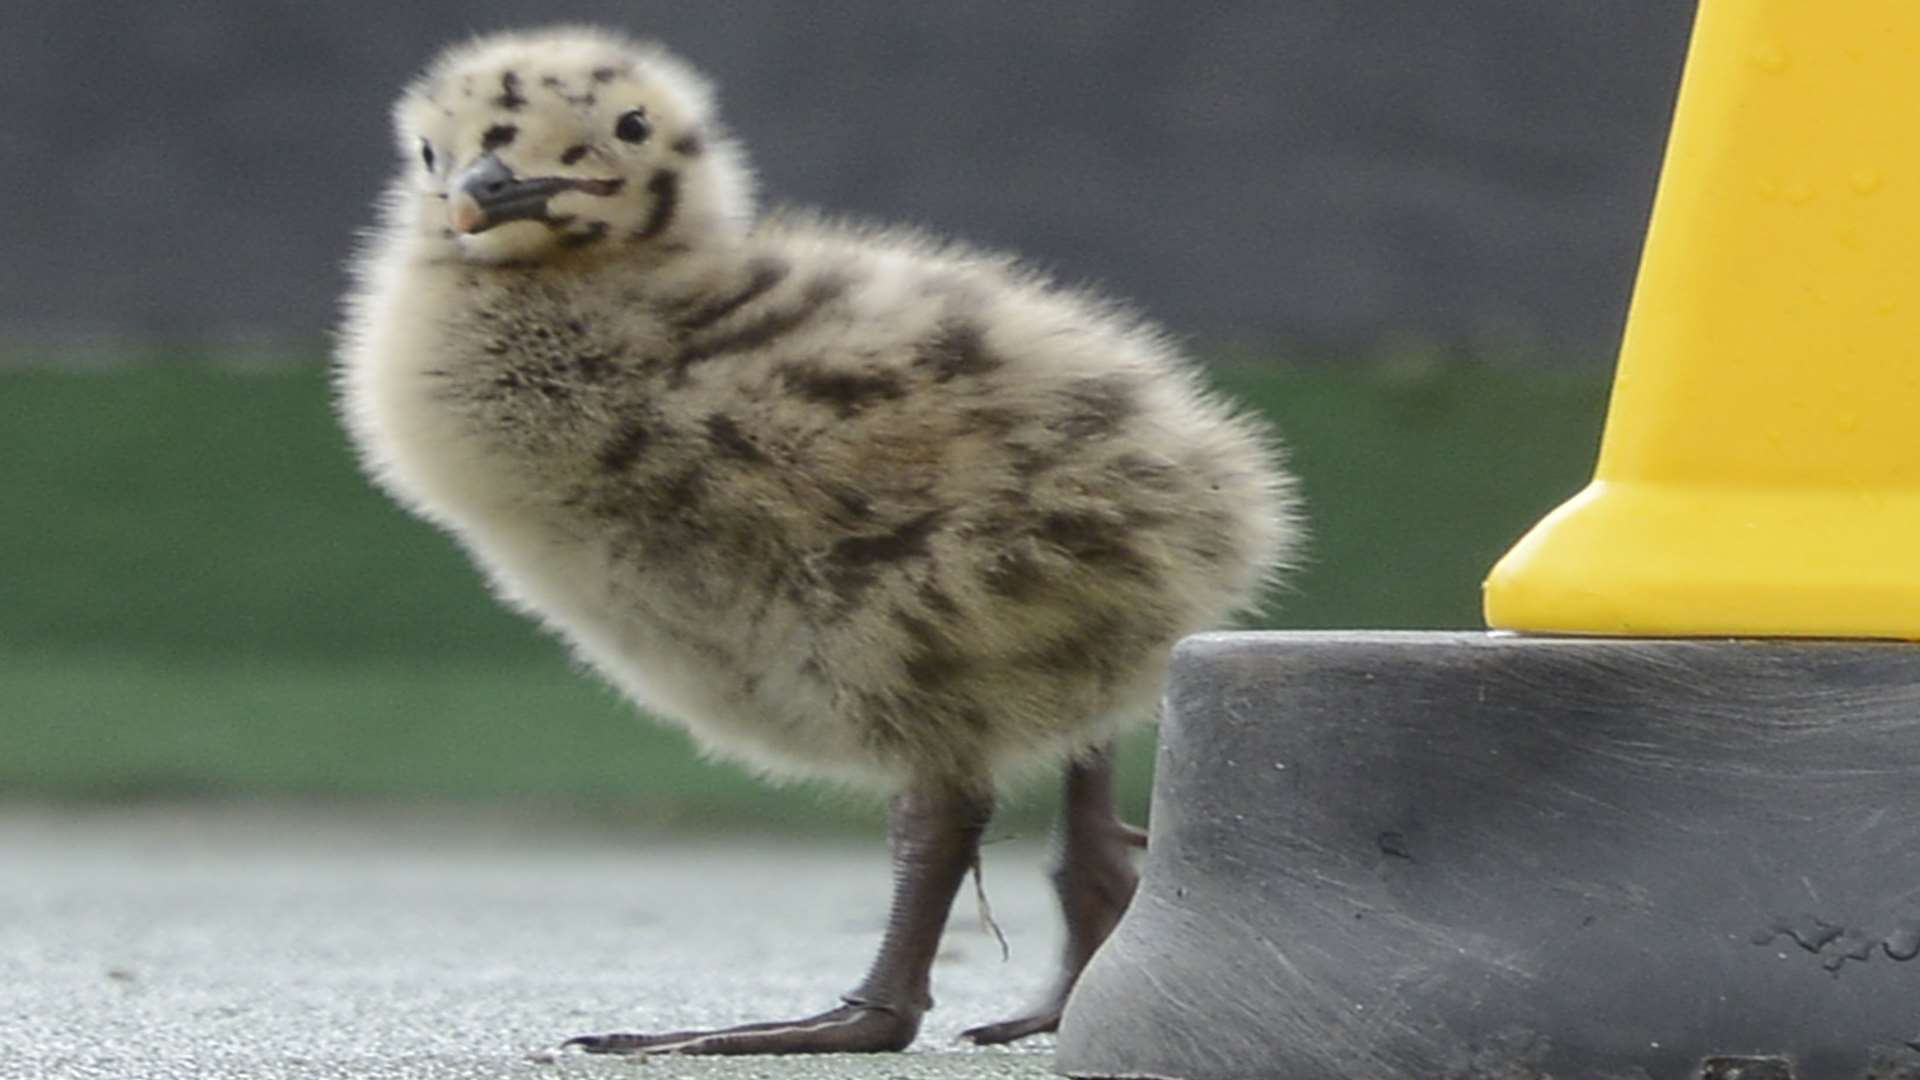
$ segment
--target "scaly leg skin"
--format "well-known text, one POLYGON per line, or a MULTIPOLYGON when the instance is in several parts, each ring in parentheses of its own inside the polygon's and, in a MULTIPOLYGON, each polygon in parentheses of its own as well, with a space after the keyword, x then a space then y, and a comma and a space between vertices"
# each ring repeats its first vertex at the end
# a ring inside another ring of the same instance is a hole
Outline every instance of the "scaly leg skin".
POLYGON ((955 895, 977 857, 979 840, 993 808, 989 798, 950 792, 916 792, 895 798, 890 811, 890 840, 894 872, 893 898, 883 942, 864 980, 835 1008, 797 1020, 748 1024, 721 1029, 645 1034, 620 1033, 577 1037, 562 1045, 600 1054, 786 1054, 876 1052, 902 1050, 915 1039, 924 1013, 931 1008, 930 969, 955 895))
POLYGON ((1066 772, 1062 852, 1052 876, 1065 919, 1067 937, 1060 972, 1044 1004, 1027 1014, 966 1030, 961 1036, 981 1045, 1008 1043, 1034 1034, 1056 1031, 1070 991, 1090 958, 1116 926, 1134 894, 1139 878, 1131 863, 1130 849, 1145 846, 1146 834, 1120 821, 1114 806, 1111 746, 1069 766, 1066 772))

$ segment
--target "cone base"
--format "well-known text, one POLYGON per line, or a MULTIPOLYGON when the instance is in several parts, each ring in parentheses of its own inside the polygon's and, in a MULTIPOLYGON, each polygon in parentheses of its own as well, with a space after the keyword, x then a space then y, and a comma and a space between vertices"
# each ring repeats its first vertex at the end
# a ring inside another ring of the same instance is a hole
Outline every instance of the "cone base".
POLYGON ((1245 1080, 1519 1080, 1920 1080, 1920 784, 1920 717, 1913 708, 1920 649, 1891 643, 1574 640, 1475 633, 1210 634, 1184 642, 1176 656, 1155 779, 1150 841, 1139 894, 1077 985, 1058 1034, 1056 1067, 1069 1076, 1245 1080))
POLYGON ((1490 628, 1523 632, 1634 637, 1790 637, 1920 639, 1920 494, 1903 492, 1712 488, 1599 480, 1547 516, 1496 565, 1485 583, 1485 615, 1490 628))

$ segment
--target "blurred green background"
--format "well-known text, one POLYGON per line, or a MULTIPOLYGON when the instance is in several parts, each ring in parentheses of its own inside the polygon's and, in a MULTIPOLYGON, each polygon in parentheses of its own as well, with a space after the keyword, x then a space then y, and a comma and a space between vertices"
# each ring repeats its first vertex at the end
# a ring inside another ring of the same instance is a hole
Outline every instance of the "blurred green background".
MULTIPOLYGON (((451 541, 390 505, 361 478, 333 417, 326 374, 319 364, 265 372, 178 361, 104 372, 16 368, 0 379, 0 797, 68 800, 276 797, 502 801, 664 827, 837 828, 870 826, 879 809, 864 797, 805 787, 773 789, 723 763, 700 761, 685 736, 644 721, 524 620, 498 609, 451 541)), ((1273 416, 1285 434, 1311 505, 1311 561, 1264 616, 1274 627, 1478 627, 1478 583, 1491 562, 1542 513, 1585 483, 1597 445, 1608 383, 1591 369, 1509 367, 1435 351, 1404 349, 1336 364, 1219 357, 1212 368, 1223 387, 1273 416)), ((1150 732, 1123 749, 1126 797, 1135 816, 1144 812, 1151 754, 1150 732)), ((1052 792, 1035 790, 1007 812, 1004 831, 1043 829, 1052 792)))

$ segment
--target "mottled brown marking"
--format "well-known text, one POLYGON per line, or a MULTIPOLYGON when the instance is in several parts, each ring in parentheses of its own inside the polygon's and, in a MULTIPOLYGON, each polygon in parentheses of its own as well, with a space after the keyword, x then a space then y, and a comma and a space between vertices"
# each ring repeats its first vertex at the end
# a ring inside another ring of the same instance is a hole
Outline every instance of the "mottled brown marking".
POLYGON ((669 228, 677 211, 680 196, 679 177, 675 170, 657 170, 648 181, 647 189, 653 200, 647 220, 631 234, 635 241, 651 240, 659 236, 669 228))
POLYGON ((1093 674, 1104 689, 1137 672, 1137 665, 1144 663, 1152 652, 1166 650, 1179 635, 1179 624, 1169 611, 1149 606, 1121 610, 1109 609, 1091 614, 1071 629, 1024 657, 1029 664, 1070 677, 1093 674))
POLYGON ((1001 552, 981 571, 981 583, 990 593, 1015 602, 1024 602, 1036 599, 1045 592, 1047 581, 1045 573, 1037 561, 1027 552, 1018 548, 1011 548, 1001 552))
POLYGON ((613 437, 601 449, 597 457, 598 463, 606 473, 624 473, 640 460, 653 438, 653 434, 648 427, 637 420, 629 418, 621 421, 613 437))
POLYGON ((902 523, 886 533, 863 535, 844 538, 834 544, 828 555, 829 561, 849 565, 866 565, 892 563, 929 555, 928 542, 943 516, 939 510, 925 512, 902 523))
POLYGON ((1045 671, 1071 677, 1094 673, 1103 685, 1111 684, 1115 658, 1114 643, 1105 636, 1079 630, 1049 642, 1022 657, 1027 664, 1045 671))
POLYGON ((503 72, 500 78, 501 93, 491 100, 497 107, 510 111, 517 111, 529 103, 521 91, 521 79, 515 71, 509 70, 503 72))
POLYGON ((924 689, 950 682, 964 673, 968 665, 950 640, 925 619, 895 608, 891 613, 893 620, 907 636, 911 644, 902 664, 908 677, 917 687, 924 689))
POLYGON ((997 406, 983 406, 969 409, 962 415, 967 426, 999 436, 1006 436, 1026 422, 1028 418, 1008 408, 997 406))
POLYGON ((939 322, 933 334, 916 349, 915 366, 932 369, 936 382, 946 383, 956 378, 982 376, 999 369, 1005 362, 986 348, 983 328, 974 321, 958 318, 949 318, 939 322))
POLYGON ((577 354, 573 359, 574 369, 583 380, 590 382, 603 382, 613 377, 619 370, 612 353, 600 351, 577 354))
POLYGON ((1035 477, 1058 467, 1063 463, 1062 456, 1027 441, 1008 442, 1006 447, 1012 472, 1023 481, 1030 481, 1035 477))
POLYGON ((500 396, 529 392, 537 393, 552 401, 565 400, 572 396, 572 388, 554 380, 548 373, 528 368, 504 370, 492 380, 492 385, 504 393, 500 396))
POLYGON ((517 126, 509 124, 497 124, 488 128, 483 134, 481 146, 483 151, 490 151, 510 145, 516 139, 518 132, 517 126))
POLYGON ((724 456, 744 462, 762 463, 767 460, 766 455, 754 441, 744 433, 735 419, 723 413, 716 412, 708 415, 705 419, 706 434, 711 444, 724 456))
POLYGON ((591 149, 589 145, 583 144, 572 145, 562 153, 559 159, 563 165, 570 166, 576 164, 587 156, 591 149))
POLYGON ((1138 411, 1134 381, 1126 375, 1109 374, 1077 379, 1068 384, 1063 392, 1073 409, 1058 425, 1060 430, 1071 437, 1085 439, 1106 437, 1113 434, 1119 426, 1138 411))
POLYGON ((691 158, 697 157, 702 153, 704 148, 702 139, 698 132, 689 132, 681 135, 671 143, 671 149, 682 157, 691 158))
POLYGON ((844 606, 851 607, 876 579, 880 568, 907 560, 926 557, 930 554, 927 541, 943 516, 937 511, 930 511, 907 521, 884 533, 846 537, 835 543, 826 554, 824 571, 826 583, 844 606))
POLYGON ((1132 564, 1139 562, 1139 555, 1127 542, 1127 534, 1122 526, 1094 514, 1081 512, 1051 512, 1042 517, 1037 533, 1040 538, 1060 548, 1075 558, 1085 562, 1116 564, 1132 564))
POLYGON ((797 306, 767 313, 732 331, 685 348, 674 358, 675 380, 681 382, 692 367, 721 355, 750 351, 768 344, 793 331, 815 316, 820 309, 840 296, 849 285, 845 275, 829 272, 820 275, 807 284, 797 306))
POLYGON ((703 502, 709 485, 709 479, 705 469, 695 466, 681 471, 668 479, 658 490, 658 502, 666 509, 681 511, 693 510, 703 502))
POLYGON ((827 486, 825 490, 827 495, 836 503, 847 516, 855 518, 865 518, 872 515, 872 501, 868 496, 854 488, 836 484, 827 486))
POLYGON ((897 400, 905 396, 906 388, 898 374, 887 371, 866 372, 829 370, 817 364, 796 363, 783 366, 779 372, 784 389, 803 400, 832 407, 840 419, 850 418, 869 406, 881 401, 897 400))
POLYGON ((929 611, 942 617, 950 619, 960 615, 960 610, 954 599, 935 582, 928 581, 922 583, 917 591, 917 595, 929 611))
POLYGON ((601 66, 592 70, 590 76, 593 81, 599 83, 608 83, 614 80, 618 74, 618 69, 611 66, 601 66))
POLYGON ((747 285, 732 296, 696 309, 680 319, 677 324, 684 330, 695 331, 713 325, 777 286, 789 274, 789 265, 782 260, 772 257, 757 257, 749 265, 749 279, 747 285))

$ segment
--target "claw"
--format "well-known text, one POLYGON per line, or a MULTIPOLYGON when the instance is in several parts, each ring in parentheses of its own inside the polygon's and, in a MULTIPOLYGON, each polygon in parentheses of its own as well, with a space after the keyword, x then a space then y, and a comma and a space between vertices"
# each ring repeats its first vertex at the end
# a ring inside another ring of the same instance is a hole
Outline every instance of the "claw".
POLYGON ((592 1054, 612 1054, 633 1052, 647 1040, 646 1036, 628 1033, 612 1033, 612 1034, 580 1036, 568 1039, 560 1045, 561 1050, 579 1049, 592 1054))

